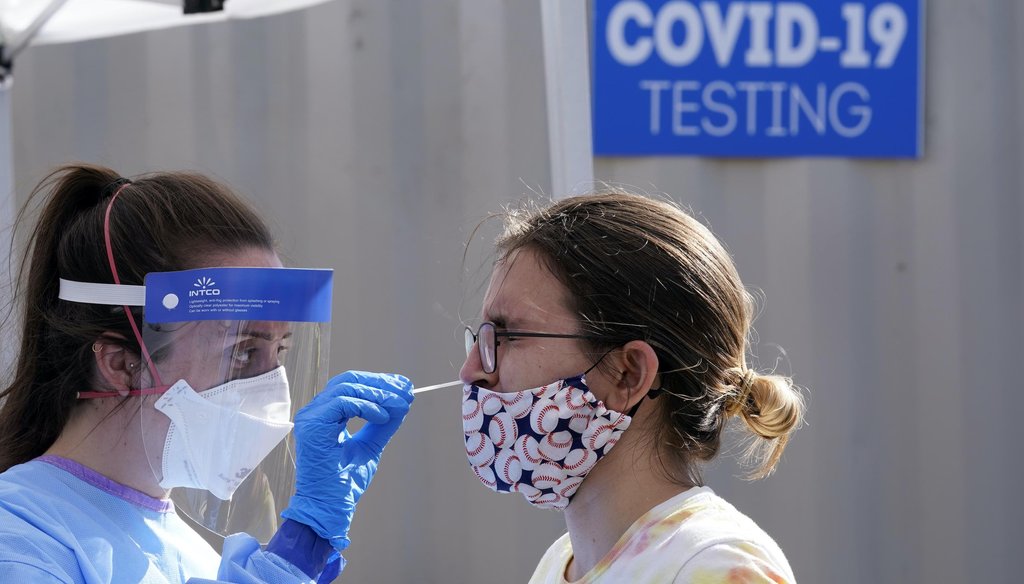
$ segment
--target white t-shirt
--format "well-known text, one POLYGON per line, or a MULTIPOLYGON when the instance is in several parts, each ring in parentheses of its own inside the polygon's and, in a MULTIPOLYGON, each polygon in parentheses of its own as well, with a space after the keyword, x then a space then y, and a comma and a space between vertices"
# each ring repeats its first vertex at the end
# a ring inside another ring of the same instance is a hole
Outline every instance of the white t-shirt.
MULTIPOLYGON (((750 519, 705 486, 688 490, 658 505, 636 520, 597 565, 574 584, 650 584, 677 583, 722 584, 740 582, 747 584, 795 584, 796 580, 782 551, 772 539, 750 519)), ((565 577, 566 569, 573 555, 570 539, 567 533, 549 547, 531 579, 529 584, 569 584, 565 577)))

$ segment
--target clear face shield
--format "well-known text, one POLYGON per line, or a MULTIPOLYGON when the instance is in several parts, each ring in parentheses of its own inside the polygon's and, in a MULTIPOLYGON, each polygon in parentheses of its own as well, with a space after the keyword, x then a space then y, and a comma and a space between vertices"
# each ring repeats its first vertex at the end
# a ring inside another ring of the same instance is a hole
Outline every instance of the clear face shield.
POLYGON ((140 402, 138 417, 144 453, 155 483, 170 491, 177 510, 202 528, 220 536, 245 531, 265 544, 277 530, 282 512, 294 491, 295 451, 291 433, 293 415, 325 385, 327 377, 332 271, 280 268, 208 268, 146 275, 144 290, 143 321, 136 323, 143 355, 134 356, 132 387, 140 402))

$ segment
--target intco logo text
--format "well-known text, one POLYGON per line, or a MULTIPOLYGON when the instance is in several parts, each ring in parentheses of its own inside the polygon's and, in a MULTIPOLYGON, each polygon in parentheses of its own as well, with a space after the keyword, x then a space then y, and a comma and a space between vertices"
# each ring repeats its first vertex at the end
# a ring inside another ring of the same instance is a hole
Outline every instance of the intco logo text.
POLYGON ((193 285, 193 286, 199 289, 189 291, 189 297, 208 296, 219 296, 221 292, 219 288, 211 288, 216 284, 210 277, 199 277, 193 285))

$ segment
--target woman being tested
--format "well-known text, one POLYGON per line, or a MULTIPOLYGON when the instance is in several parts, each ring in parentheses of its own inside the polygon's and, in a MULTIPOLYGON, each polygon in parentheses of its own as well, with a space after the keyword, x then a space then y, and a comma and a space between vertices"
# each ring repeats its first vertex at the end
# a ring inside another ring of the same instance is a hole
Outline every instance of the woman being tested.
POLYGON ((802 400, 787 378, 755 372, 745 360, 753 306, 725 249, 705 227, 672 204, 630 194, 614 193, 567 198, 542 209, 509 212, 477 329, 467 329, 467 358, 460 375, 464 383, 463 412, 466 446, 473 471, 486 486, 500 492, 517 492, 538 507, 564 510, 568 532, 548 549, 530 581, 534 584, 796 582, 787 560, 775 542, 751 520, 702 484, 699 464, 716 456, 726 423, 737 417, 761 447, 752 475, 762 478, 774 470, 789 436, 802 418, 802 400))
POLYGON ((17 297, 24 309, 16 367, 0 398, 0 582, 83 584, 208 582, 269 583, 331 581, 340 569, 355 504, 373 476, 383 448, 404 419, 412 401, 411 384, 401 376, 348 371, 324 384, 331 297, 331 271, 282 268, 266 225, 250 207, 222 185, 200 175, 181 173, 153 174, 131 181, 102 166, 68 165, 44 180, 29 199, 42 209, 31 234, 17 297), (225 539, 221 556, 177 514, 180 510, 209 535, 248 531, 225 539), (354 436, 344 430, 348 419, 359 416, 369 422, 354 436))

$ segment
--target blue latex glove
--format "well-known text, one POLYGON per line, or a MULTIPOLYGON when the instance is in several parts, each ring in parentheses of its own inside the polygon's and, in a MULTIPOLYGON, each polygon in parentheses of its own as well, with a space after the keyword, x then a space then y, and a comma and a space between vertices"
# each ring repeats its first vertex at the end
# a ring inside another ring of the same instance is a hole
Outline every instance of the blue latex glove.
POLYGON ((294 431, 296 439, 296 490, 282 516, 307 525, 339 551, 349 546, 348 532, 357 502, 368 486, 377 468, 383 449, 402 423, 413 400, 411 381, 401 375, 348 371, 330 380, 324 390, 296 414, 294 431), (367 422, 354 436, 349 434, 345 427, 352 417, 364 418, 367 422))

